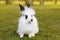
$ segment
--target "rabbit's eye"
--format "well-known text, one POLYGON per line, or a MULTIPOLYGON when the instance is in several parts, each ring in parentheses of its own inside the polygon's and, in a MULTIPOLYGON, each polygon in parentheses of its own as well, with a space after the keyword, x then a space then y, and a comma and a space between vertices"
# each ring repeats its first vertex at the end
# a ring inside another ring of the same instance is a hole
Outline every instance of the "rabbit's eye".
POLYGON ((25 15, 25 19, 29 18, 27 17, 29 16, 25 15))

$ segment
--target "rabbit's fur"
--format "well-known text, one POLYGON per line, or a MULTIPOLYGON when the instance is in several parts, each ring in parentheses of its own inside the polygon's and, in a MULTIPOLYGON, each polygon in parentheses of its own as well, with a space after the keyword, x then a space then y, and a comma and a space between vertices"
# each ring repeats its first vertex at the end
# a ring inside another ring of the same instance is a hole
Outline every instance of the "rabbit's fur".
POLYGON ((31 8, 30 7, 28 4, 26 7, 24 7, 21 5, 19 5, 21 10, 22 15, 19 19, 18 27, 17 32, 20 36, 21 37, 23 37, 25 33, 26 34, 30 37, 28 38, 34 37, 37 32, 38 34, 39 29, 38 28, 38 24, 37 20, 34 15, 35 15, 35 11, 31 8))

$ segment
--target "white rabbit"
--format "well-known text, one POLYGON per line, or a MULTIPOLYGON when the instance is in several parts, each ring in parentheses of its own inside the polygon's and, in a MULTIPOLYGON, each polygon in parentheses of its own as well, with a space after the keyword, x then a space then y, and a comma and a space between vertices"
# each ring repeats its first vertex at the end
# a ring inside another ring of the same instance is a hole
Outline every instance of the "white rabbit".
POLYGON ((31 8, 30 9, 30 5, 28 5, 25 7, 24 7, 21 5, 19 5, 21 10, 22 15, 19 19, 18 27, 17 32, 20 36, 21 37, 23 37, 25 33, 26 34, 30 37, 28 38, 34 37, 36 33, 38 33, 39 30, 38 25, 37 19, 36 19, 34 15, 35 15, 35 11, 31 8))

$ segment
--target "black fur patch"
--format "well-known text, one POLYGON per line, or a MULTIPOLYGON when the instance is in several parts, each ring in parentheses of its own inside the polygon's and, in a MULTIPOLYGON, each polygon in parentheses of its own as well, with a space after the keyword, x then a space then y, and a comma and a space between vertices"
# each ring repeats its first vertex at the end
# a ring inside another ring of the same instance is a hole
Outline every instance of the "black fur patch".
POLYGON ((26 9, 21 5, 19 3, 20 9, 22 11, 26 9))
POLYGON ((27 7, 30 7, 30 4, 27 4, 27 7))

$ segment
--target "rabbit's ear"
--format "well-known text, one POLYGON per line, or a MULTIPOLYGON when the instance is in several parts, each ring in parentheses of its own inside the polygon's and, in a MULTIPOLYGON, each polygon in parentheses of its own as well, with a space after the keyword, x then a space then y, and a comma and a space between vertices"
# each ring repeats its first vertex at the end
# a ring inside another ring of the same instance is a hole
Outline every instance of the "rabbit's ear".
POLYGON ((26 9, 21 5, 19 3, 20 9, 22 11, 26 9))
POLYGON ((30 4, 27 4, 28 9, 30 6, 30 4))

